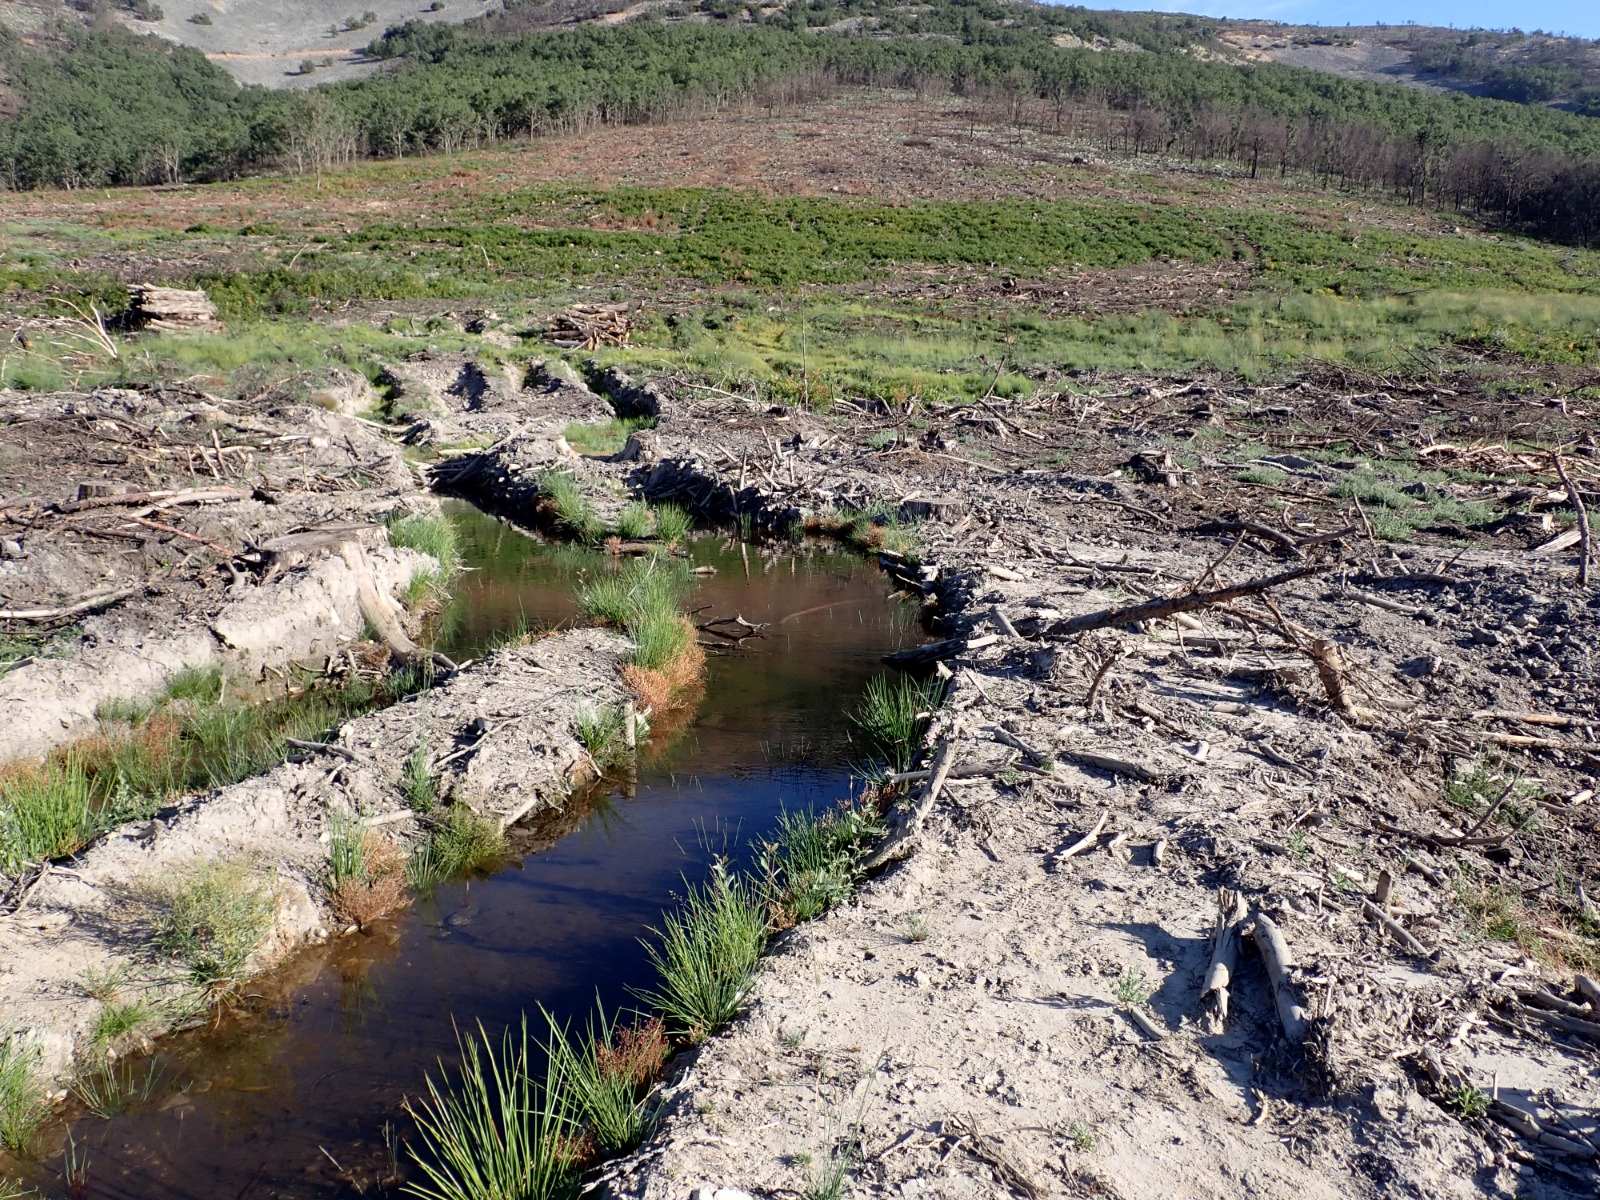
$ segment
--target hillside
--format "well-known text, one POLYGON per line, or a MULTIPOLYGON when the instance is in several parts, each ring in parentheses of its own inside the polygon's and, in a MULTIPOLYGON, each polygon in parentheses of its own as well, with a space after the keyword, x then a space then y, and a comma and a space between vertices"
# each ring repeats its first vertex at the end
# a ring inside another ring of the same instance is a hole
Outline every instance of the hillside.
POLYGON ((1273 22, 1224 21, 1218 35, 1228 57, 1248 61, 1266 61, 1318 70, 1356 79, 1399 82, 1531 104, 1545 104, 1600 117, 1600 41, 1517 31, 1464 30, 1422 26, 1374 26, 1328 27, 1281 25, 1273 22))

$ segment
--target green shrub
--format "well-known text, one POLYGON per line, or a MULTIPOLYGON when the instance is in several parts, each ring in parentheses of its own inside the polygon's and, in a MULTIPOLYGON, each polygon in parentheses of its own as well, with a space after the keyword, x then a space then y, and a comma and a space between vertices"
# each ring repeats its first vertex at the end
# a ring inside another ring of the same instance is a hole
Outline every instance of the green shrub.
POLYGON ((163 953, 183 964, 193 982, 205 988, 224 988, 237 979, 268 932, 276 906, 272 892, 244 863, 203 863, 192 868, 163 898, 153 943, 163 953))
POLYGON ((689 889, 681 906, 666 916, 654 942, 646 942, 646 951, 658 977, 657 988, 641 993, 641 998, 664 1015, 675 1033, 695 1043, 704 1040, 734 1018, 748 994, 768 934, 764 908, 746 883, 718 863, 708 884, 689 889))

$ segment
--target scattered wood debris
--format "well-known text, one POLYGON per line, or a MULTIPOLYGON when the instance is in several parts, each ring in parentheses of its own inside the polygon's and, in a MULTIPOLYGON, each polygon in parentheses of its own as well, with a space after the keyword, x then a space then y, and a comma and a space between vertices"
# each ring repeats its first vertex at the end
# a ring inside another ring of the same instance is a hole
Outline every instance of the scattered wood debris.
POLYGON ((632 320, 626 304, 597 305, 593 304, 577 304, 554 316, 547 327, 545 337, 552 344, 567 349, 595 350, 603 346, 622 347, 629 345, 632 329, 632 320))

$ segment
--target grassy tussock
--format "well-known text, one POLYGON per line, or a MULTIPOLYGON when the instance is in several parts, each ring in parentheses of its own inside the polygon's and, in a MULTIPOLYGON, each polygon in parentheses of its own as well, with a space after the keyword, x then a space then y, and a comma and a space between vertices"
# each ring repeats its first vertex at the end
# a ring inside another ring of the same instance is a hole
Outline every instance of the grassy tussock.
POLYGON ((641 501, 631 501, 619 511, 615 524, 615 532, 622 540, 637 541, 650 537, 654 533, 655 524, 653 515, 648 505, 641 501))
POLYGON ((915 757, 928 714, 940 703, 942 689, 936 680, 920 681, 909 676, 881 674, 871 679, 850 718, 872 762, 895 771, 907 771, 915 757))
POLYGON ((356 820, 344 816, 330 822, 330 843, 328 893, 333 911, 344 923, 364 928, 403 905, 408 896, 405 856, 393 842, 375 831, 362 829, 356 820))
POLYGON ((768 935, 765 908, 749 884, 719 864, 707 884, 689 889, 680 908, 666 915, 654 941, 646 943, 647 953, 659 979, 656 988, 641 994, 641 999, 662 1013, 673 1033, 692 1043, 702 1042, 734 1018, 747 996, 768 935))
POLYGON ((70 761, 55 769, 17 768, 0 781, 0 872, 13 876, 30 863, 71 855, 92 839, 100 827, 88 774, 80 762, 70 761))
POLYGON ((597 542, 605 531, 604 525, 588 498, 583 495, 574 477, 568 473, 560 471, 547 471, 541 475, 538 482, 544 509, 559 529, 574 539, 585 542, 597 542))
POLYGON ((453 523, 441 514, 409 514, 390 518, 386 525, 391 545, 401 548, 409 548, 431 556, 438 565, 421 571, 412 578, 406 588, 405 600, 408 607, 436 603, 441 600, 449 582, 460 571, 461 561, 458 533, 453 523))
POLYGON ((596 578, 579 590, 578 600, 581 613, 592 619, 621 628, 635 644, 623 677, 645 706, 653 710, 665 707, 703 677, 705 652, 698 644, 695 628, 680 611, 680 604, 691 580, 681 565, 655 557, 634 560, 615 573, 596 578))
POLYGON ((506 856, 506 843, 503 833, 491 822, 475 814, 463 806, 456 806, 449 809, 441 820, 434 823, 425 841, 414 850, 406 866, 406 875, 412 887, 419 892, 427 892, 446 879, 490 868, 506 856))
POLYGON ((665 504, 652 507, 656 536, 664 545, 673 546, 682 543, 687 537, 691 528, 691 520, 687 510, 675 504, 665 504))
POLYGON ((420 741, 407 758, 403 767, 401 784, 408 807, 418 814, 426 814, 432 812, 438 801, 438 782, 432 768, 429 745, 425 739, 420 741))
POLYGON ((13 1037, 0 1044, 0 1149, 19 1156, 26 1155, 32 1148, 34 1135, 48 1112, 46 1093, 37 1073, 38 1052, 13 1037))
POLYGON ((551 1035, 546 1055, 550 1064, 549 1086, 569 1094, 574 1115, 586 1131, 583 1140, 607 1157, 628 1151, 642 1140, 654 1119, 648 1091, 664 1066, 670 1048, 662 1021, 656 1018, 625 1027, 599 1007, 582 1032, 570 1034, 546 1013, 551 1035))
POLYGON ((580 709, 575 720, 575 731, 578 739, 598 768, 603 772, 622 761, 626 755, 626 711, 618 706, 602 706, 580 709))
POLYGON ((269 930, 276 905, 271 887, 242 862, 196 864, 160 897, 160 910, 153 941, 157 949, 184 966, 195 985, 211 990, 224 990, 241 976, 251 955, 258 949, 269 930))
POLYGON ((578 1174, 572 1147, 576 1122, 569 1090, 540 1084, 534 1075, 535 1049, 525 1019, 516 1033, 508 1029, 497 1043, 479 1026, 476 1033, 458 1037, 462 1057, 457 1080, 451 1084, 441 1062, 438 1081, 430 1074, 425 1083, 426 1095, 405 1105, 419 1127, 420 1139, 407 1147, 424 1178, 407 1184, 405 1191, 424 1200, 553 1200, 571 1195, 578 1174))
POLYGON ((849 898, 860 878, 861 865, 871 845, 886 831, 875 809, 853 805, 819 814, 786 812, 780 816, 775 834, 762 845, 760 856, 761 890, 772 926, 779 929, 816 918, 849 898))

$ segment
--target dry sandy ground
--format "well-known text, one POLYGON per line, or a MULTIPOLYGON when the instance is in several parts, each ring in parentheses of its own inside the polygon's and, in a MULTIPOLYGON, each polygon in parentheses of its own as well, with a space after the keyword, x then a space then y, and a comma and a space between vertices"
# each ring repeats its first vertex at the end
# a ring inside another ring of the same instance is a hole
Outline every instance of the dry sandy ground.
MULTIPOLYGON (((932 499, 948 519, 928 531, 926 579, 943 629, 999 638, 951 657, 952 687, 929 744, 953 747, 954 763, 1008 768, 945 786, 911 859, 870 883, 852 905, 782 938, 744 1019, 697 1054, 669 1088, 669 1114, 655 1139, 611 1176, 611 1195, 678 1200, 697 1188, 738 1188, 757 1196, 817 1195, 831 1154, 844 1155, 853 1196, 1381 1197, 1593 1195, 1599 1096, 1592 1011, 1571 987, 1594 953, 1574 879, 1592 879, 1597 602, 1573 587, 1571 560, 1547 565, 1508 545, 1435 554, 1378 544, 1299 552, 1325 569, 1272 590, 1285 625, 1255 601, 1075 636, 1058 625, 1068 617, 1277 573, 1299 561, 1274 545, 1195 539, 1164 526, 1222 474, 1203 468, 1151 483, 1126 470, 1087 477, 1055 467, 992 467, 933 434, 874 456, 856 448, 884 414, 824 422, 704 403, 696 416, 718 428, 715 451, 669 420, 651 445, 645 487, 776 512, 839 498, 932 499), (1289 992, 1309 1021, 1303 1041, 1286 1037, 1261 960, 1247 937, 1225 1022, 1207 1021, 1202 997, 1222 887, 1277 924, 1290 949, 1289 992), (1536 819, 1515 827, 1450 807, 1441 776, 1536 728, 1470 717, 1483 708, 1545 709, 1572 727, 1501 769, 1533 803, 1536 819), (1357 704, 1339 714, 1304 649, 1322 635, 1338 646, 1357 704), (1541 680, 1517 674, 1537 646, 1560 646, 1569 634, 1576 650, 1541 680), (1386 872, 1392 885, 1384 908, 1420 953, 1397 944, 1366 908, 1386 872), (1564 1001, 1584 1023, 1563 1027, 1531 1006, 1564 1001), (1487 895, 1506 906, 1518 941, 1484 917, 1487 895), (1447 559, 1453 585, 1406 579, 1447 559), (1372 592, 1405 612, 1353 598, 1358 577, 1372 592), (1427 1075, 1430 1056, 1448 1073, 1443 1087, 1427 1075), (1497 644, 1477 630, 1524 630, 1497 644)), ((1135 387, 1099 417, 1099 452, 1071 464, 1088 471, 1141 444, 1126 415, 1180 411, 1196 394, 1135 387)), ((995 410, 1046 443, 1007 452, 1023 462, 1062 440, 1067 398, 995 410)), ((1198 389, 1214 413, 1262 411, 1228 389, 1198 389)), ((1343 520, 1327 513, 1278 526, 1312 540, 1343 520)))

